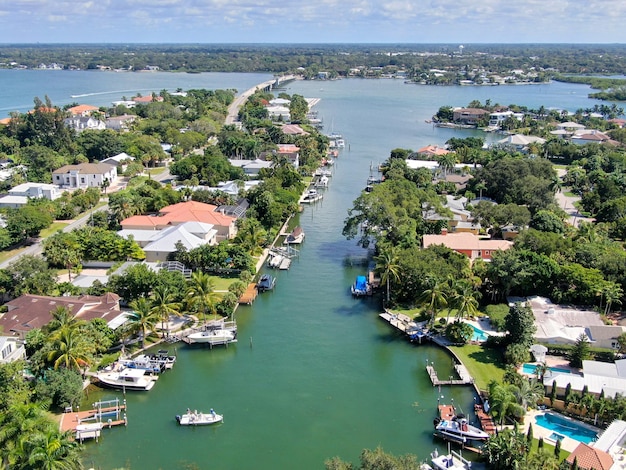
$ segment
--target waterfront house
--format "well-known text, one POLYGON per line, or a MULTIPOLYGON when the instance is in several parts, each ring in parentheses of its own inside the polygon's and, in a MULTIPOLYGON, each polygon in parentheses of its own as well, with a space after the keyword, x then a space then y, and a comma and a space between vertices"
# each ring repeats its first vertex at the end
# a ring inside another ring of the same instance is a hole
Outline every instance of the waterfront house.
POLYGON ((309 135, 309 133, 307 132, 298 125, 296 124, 284 124, 281 128, 282 132, 287 135, 309 135))
POLYGON ((615 419, 599 437, 596 441, 591 444, 594 449, 602 451, 608 454, 612 457, 614 462, 620 462, 621 464, 620 468, 624 468, 623 464, 626 453, 626 421, 615 419))
POLYGON ((576 461, 578 468, 586 470, 607 470, 611 469, 614 463, 613 458, 607 453, 597 448, 587 444, 580 442, 571 454, 566 459, 567 463, 571 465, 576 461))
POLYGON ((542 144, 546 142, 546 140, 542 138, 535 136, 526 135, 518 134, 514 134, 506 137, 496 142, 498 146, 514 150, 514 151, 527 152, 528 150, 528 146, 533 143, 542 144))
POLYGON ((544 386, 549 387, 556 386, 558 395, 563 395, 568 387, 574 392, 580 393, 585 387, 589 393, 597 397, 603 394, 607 397, 614 397, 618 394, 623 394, 626 389, 626 359, 622 359, 611 363, 596 361, 583 361, 582 374, 578 374, 561 372, 552 372, 544 377, 544 386))
POLYGON ((502 111, 500 112, 496 112, 490 113, 489 118, 489 127, 500 128, 503 122, 504 121, 509 118, 513 118, 519 121, 523 121, 524 113, 515 113, 511 111, 502 111))
POLYGON ((477 125, 480 120, 487 114, 490 113, 486 110, 478 108, 455 108, 453 111, 453 120, 455 123, 467 125, 477 125))
POLYGON ((451 151, 439 146, 435 145, 428 145, 417 150, 416 154, 421 157, 434 158, 451 153, 451 151))
POLYGON ((236 217, 224 213, 221 209, 214 205, 202 203, 195 201, 184 202, 164 207, 158 214, 152 215, 138 215, 122 220, 120 224, 124 230, 162 230, 175 225, 180 225, 186 222, 199 222, 212 225, 217 232, 216 236, 217 242, 227 239, 231 239, 235 237, 236 233, 236 217))
POLYGON ((102 296, 92 296, 88 295, 55 297, 26 294, 10 301, 5 304, 7 311, 0 316, 0 331, 24 339, 26 334, 33 329, 40 328, 48 324, 52 319, 52 312, 59 307, 66 307, 74 319, 88 321, 95 318, 101 318, 110 323, 121 314, 118 295, 113 293, 107 293, 102 296))
POLYGON ((27 359, 23 341, 13 336, 0 336, 0 364, 4 364, 19 360, 27 359))
POLYGON ((188 251, 199 247, 203 245, 217 245, 217 230, 213 229, 213 225, 200 222, 185 222, 185 223, 168 227, 162 230, 147 230, 123 229, 117 233, 125 239, 132 238, 142 248, 146 256, 145 261, 151 263, 166 261, 169 255, 176 252, 179 243, 188 251))
POLYGON ((92 187, 100 188, 106 179, 112 184, 117 180, 117 167, 106 163, 82 163, 77 165, 66 165, 52 172, 53 183, 58 185, 62 188, 69 189, 86 189, 92 187))
POLYGON ((428 248, 429 246, 442 245, 467 256, 472 261, 480 258, 486 261, 490 261, 494 252, 501 250, 507 250, 513 245, 511 241, 504 240, 484 239, 470 232, 448 233, 447 229, 443 229, 441 235, 423 235, 423 248, 428 248))

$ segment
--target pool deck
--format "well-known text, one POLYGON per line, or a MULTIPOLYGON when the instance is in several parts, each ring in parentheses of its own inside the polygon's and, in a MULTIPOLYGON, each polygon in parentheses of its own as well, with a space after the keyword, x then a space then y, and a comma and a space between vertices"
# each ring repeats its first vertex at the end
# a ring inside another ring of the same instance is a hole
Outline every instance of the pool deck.
MULTIPOLYGON (((533 437, 538 439, 542 437, 546 443, 553 445, 557 444, 554 440, 550 439, 550 435, 555 431, 548 429, 536 424, 535 420, 536 416, 544 414, 547 410, 532 410, 527 412, 524 418, 524 427, 519 429, 525 434, 526 434, 531 423, 533 427, 533 437)), ((580 442, 565 435, 561 442, 561 448, 569 452, 573 452, 580 442)))

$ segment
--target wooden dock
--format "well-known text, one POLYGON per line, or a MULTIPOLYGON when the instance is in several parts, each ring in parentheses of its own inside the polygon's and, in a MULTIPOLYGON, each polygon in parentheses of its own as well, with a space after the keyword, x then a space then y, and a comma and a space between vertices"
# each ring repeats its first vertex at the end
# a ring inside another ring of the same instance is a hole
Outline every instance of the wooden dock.
POLYGON ((94 409, 83 411, 78 411, 68 410, 62 414, 59 426, 60 432, 75 431, 75 439, 81 441, 93 438, 97 440, 100 435, 100 430, 104 428, 110 428, 114 426, 127 425, 126 404, 125 399, 121 404, 117 399, 93 404, 94 409), (101 406, 103 404, 110 406, 101 406))
POLYGON ((239 299, 239 303, 243 304, 247 304, 249 305, 253 303, 253 302, 256 298, 258 294, 257 288, 255 283, 250 283, 247 288, 246 290, 239 299))
POLYGON ((426 369, 433 385, 433 386, 448 385, 464 385, 473 384, 474 380, 464 366, 460 364, 456 364, 454 368, 460 378, 458 379, 441 380, 439 379, 436 371, 433 366, 429 365, 426 366, 426 369))
POLYGON ((485 412, 483 406, 479 404, 474 405, 475 412, 480 422, 482 429, 486 432, 491 435, 495 435, 497 431, 495 423, 490 415, 485 412))

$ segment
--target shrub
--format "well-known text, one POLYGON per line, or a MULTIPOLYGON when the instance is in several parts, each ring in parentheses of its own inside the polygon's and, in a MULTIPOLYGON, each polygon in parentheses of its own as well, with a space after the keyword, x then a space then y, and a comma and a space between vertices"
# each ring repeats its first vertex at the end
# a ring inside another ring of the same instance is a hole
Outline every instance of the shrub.
POLYGON ((530 360, 530 353, 527 347, 523 344, 513 343, 514 344, 509 344, 506 348, 504 356, 506 364, 511 364, 517 366, 521 364, 530 360))
POLYGON ((489 305, 485 308, 485 312, 489 317, 491 324, 496 330, 501 332, 505 330, 505 318, 509 311, 509 306, 505 304, 497 304, 495 305, 489 305))

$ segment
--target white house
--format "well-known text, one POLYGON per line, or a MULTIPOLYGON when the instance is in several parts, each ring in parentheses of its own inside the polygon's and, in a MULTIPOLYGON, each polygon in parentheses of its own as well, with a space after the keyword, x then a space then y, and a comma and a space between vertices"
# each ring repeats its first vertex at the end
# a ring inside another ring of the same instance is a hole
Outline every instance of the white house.
POLYGON ((58 185, 62 188, 75 189, 84 189, 92 187, 100 188, 105 180, 108 180, 111 184, 115 182, 117 178, 117 167, 106 163, 83 163, 76 165, 66 165, 56 170, 52 173, 53 183, 58 185))
POLYGON ((19 185, 9 190, 7 195, 0 197, 0 207, 11 208, 17 208, 27 205, 29 198, 45 198, 49 200, 53 200, 57 198, 61 195, 61 192, 57 186, 52 184, 28 182, 19 185))
POLYGON ((516 119, 521 122, 523 118, 523 113, 515 113, 511 111, 504 111, 498 112, 490 113, 489 118, 489 127, 495 127, 500 128, 503 121, 511 117, 516 119))
POLYGON ((128 162, 132 162, 135 158, 123 152, 116 155, 105 159, 100 162, 116 166, 120 171, 124 171, 126 166, 128 162))
POLYGON ((106 124, 104 121, 95 118, 91 116, 73 116, 64 120, 65 125, 78 132, 82 132, 84 130, 102 130, 106 129, 106 124))
POLYGON ((128 130, 130 126, 135 120, 137 116, 131 115, 124 115, 120 116, 113 116, 106 119, 106 129, 109 129, 119 131, 124 131, 128 130))
POLYGON ((22 359, 26 359, 26 354, 23 342, 19 338, 11 336, 0 336, 0 364, 4 364, 18 360, 22 359))

